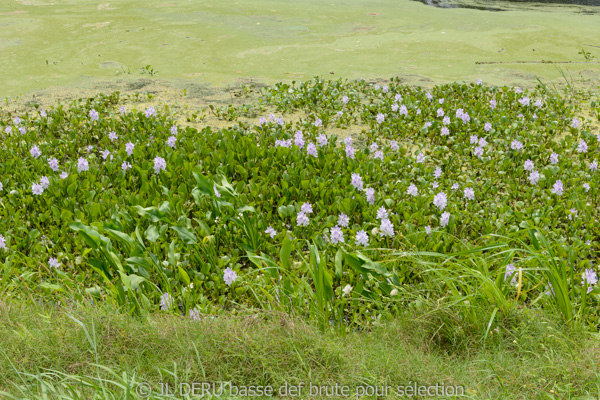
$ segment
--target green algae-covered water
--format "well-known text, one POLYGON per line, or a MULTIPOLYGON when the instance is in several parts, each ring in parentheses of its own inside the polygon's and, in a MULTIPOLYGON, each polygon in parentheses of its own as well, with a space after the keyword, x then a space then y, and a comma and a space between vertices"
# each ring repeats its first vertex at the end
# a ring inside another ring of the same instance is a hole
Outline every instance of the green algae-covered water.
POLYGON ((547 81, 561 77, 558 66, 574 77, 599 78, 600 68, 600 14, 567 7, 542 8, 496 12, 465 8, 435 8, 410 0, 366 0, 227 1, 205 0, 169 1, 133 0, 109 2, 54 0, 8 0, 0 4, 0 96, 13 96, 51 87, 90 84, 99 81, 139 78, 143 75, 169 80, 184 80, 221 86, 251 78, 266 84, 281 80, 304 80, 316 75, 350 78, 387 78, 398 75, 413 83, 430 84, 452 80, 474 81, 479 78, 490 84, 512 84, 531 81, 537 76, 547 81), (578 53, 583 49, 598 57, 588 60, 578 53), (139 70, 150 65, 142 74, 139 70))

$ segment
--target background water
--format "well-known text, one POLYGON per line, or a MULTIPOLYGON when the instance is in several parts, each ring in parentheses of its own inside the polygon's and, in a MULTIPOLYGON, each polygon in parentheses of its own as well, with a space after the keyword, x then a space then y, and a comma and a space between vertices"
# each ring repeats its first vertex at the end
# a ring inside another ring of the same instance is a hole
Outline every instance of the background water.
POLYGON ((106 87, 106 82, 127 81, 144 78, 183 82, 206 83, 221 86, 247 80, 271 83, 281 80, 303 80, 318 75, 334 78, 387 78, 400 75, 406 82, 427 85, 455 80, 474 81, 480 78, 491 84, 527 84, 539 77, 546 81, 562 77, 558 67, 575 77, 594 79, 599 78, 600 40, 600 14, 580 14, 581 8, 551 6, 501 12, 493 12, 464 8, 436 9, 411 0, 276 0, 231 1, 227 0, 164 1, 138 0, 100 2, 73 0, 6 0, 0 4, 0 97, 17 95, 51 87, 106 87), (583 49, 598 57, 590 62, 578 53, 583 49))

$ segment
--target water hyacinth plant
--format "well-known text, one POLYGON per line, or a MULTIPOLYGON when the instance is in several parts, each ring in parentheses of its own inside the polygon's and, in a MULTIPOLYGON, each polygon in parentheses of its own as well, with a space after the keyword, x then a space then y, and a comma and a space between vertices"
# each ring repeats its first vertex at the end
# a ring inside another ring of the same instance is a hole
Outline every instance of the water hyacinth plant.
POLYGON ((372 324, 376 316, 393 315, 414 303, 414 296, 399 296, 409 288, 450 301, 443 294, 453 292, 453 301, 475 297, 490 310, 488 321, 510 313, 515 304, 552 306, 564 320, 599 324, 596 269, 589 261, 597 256, 599 241, 598 174, 594 157, 600 145, 580 106, 541 85, 530 90, 457 83, 437 86, 426 92, 391 79, 384 90, 364 81, 327 81, 319 78, 298 84, 281 83, 260 91, 261 116, 246 118, 242 113, 221 115, 228 127, 181 126, 166 109, 154 106, 140 110, 117 93, 75 102, 69 107, 47 108, 44 114, 29 112, 17 115, 3 110, 0 119, 5 161, 0 174, 4 211, 14 222, 0 224, 2 254, 15 259, 1 288, 7 293, 20 293, 14 277, 21 276, 41 295, 65 293, 75 297, 111 301, 136 314, 159 309, 199 319, 199 315, 250 306, 317 317, 322 327, 372 324), (351 127, 360 127, 361 135, 335 136, 351 127), (44 233, 54 245, 42 244, 37 238, 44 233), (34 260, 52 260, 42 266, 34 260))

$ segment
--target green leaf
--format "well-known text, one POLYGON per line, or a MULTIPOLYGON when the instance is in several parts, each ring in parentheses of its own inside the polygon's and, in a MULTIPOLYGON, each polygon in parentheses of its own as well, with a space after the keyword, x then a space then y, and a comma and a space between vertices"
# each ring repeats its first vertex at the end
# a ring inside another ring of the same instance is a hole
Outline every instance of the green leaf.
POLYGON ((145 230, 145 235, 146 239, 153 243, 157 241, 159 239, 160 235, 155 225, 150 225, 146 231, 145 230))
POLYGON ((180 238, 184 243, 189 244, 197 244, 197 241, 196 236, 185 227, 181 226, 171 226, 171 228, 177 232, 180 238))

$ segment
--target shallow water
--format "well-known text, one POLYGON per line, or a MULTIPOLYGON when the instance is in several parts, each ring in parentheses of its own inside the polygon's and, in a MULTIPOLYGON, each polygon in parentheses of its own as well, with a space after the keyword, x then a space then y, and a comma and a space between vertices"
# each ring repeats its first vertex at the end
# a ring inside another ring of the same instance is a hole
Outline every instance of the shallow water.
POLYGON ((250 79, 266 83, 282 80, 303 80, 318 75, 334 78, 375 78, 404 77, 406 82, 427 85, 454 80, 474 81, 479 78, 491 84, 528 84, 537 76, 546 81, 562 77, 558 66, 575 78, 597 79, 600 75, 600 14, 578 14, 570 9, 559 10, 490 12, 463 8, 441 9, 427 6, 411 0, 323 1, 310 0, 286 1, 223 1, 205 0, 168 2, 131 0, 106 3, 50 0, 9 0, 0 4, 0 96, 13 96, 55 86, 96 86, 100 89, 115 80, 133 81, 142 77, 223 86, 250 79), (578 53, 583 47, 598 57, 590 63, 578 53), (150 70, 139 71, 148 65, 150 70))

